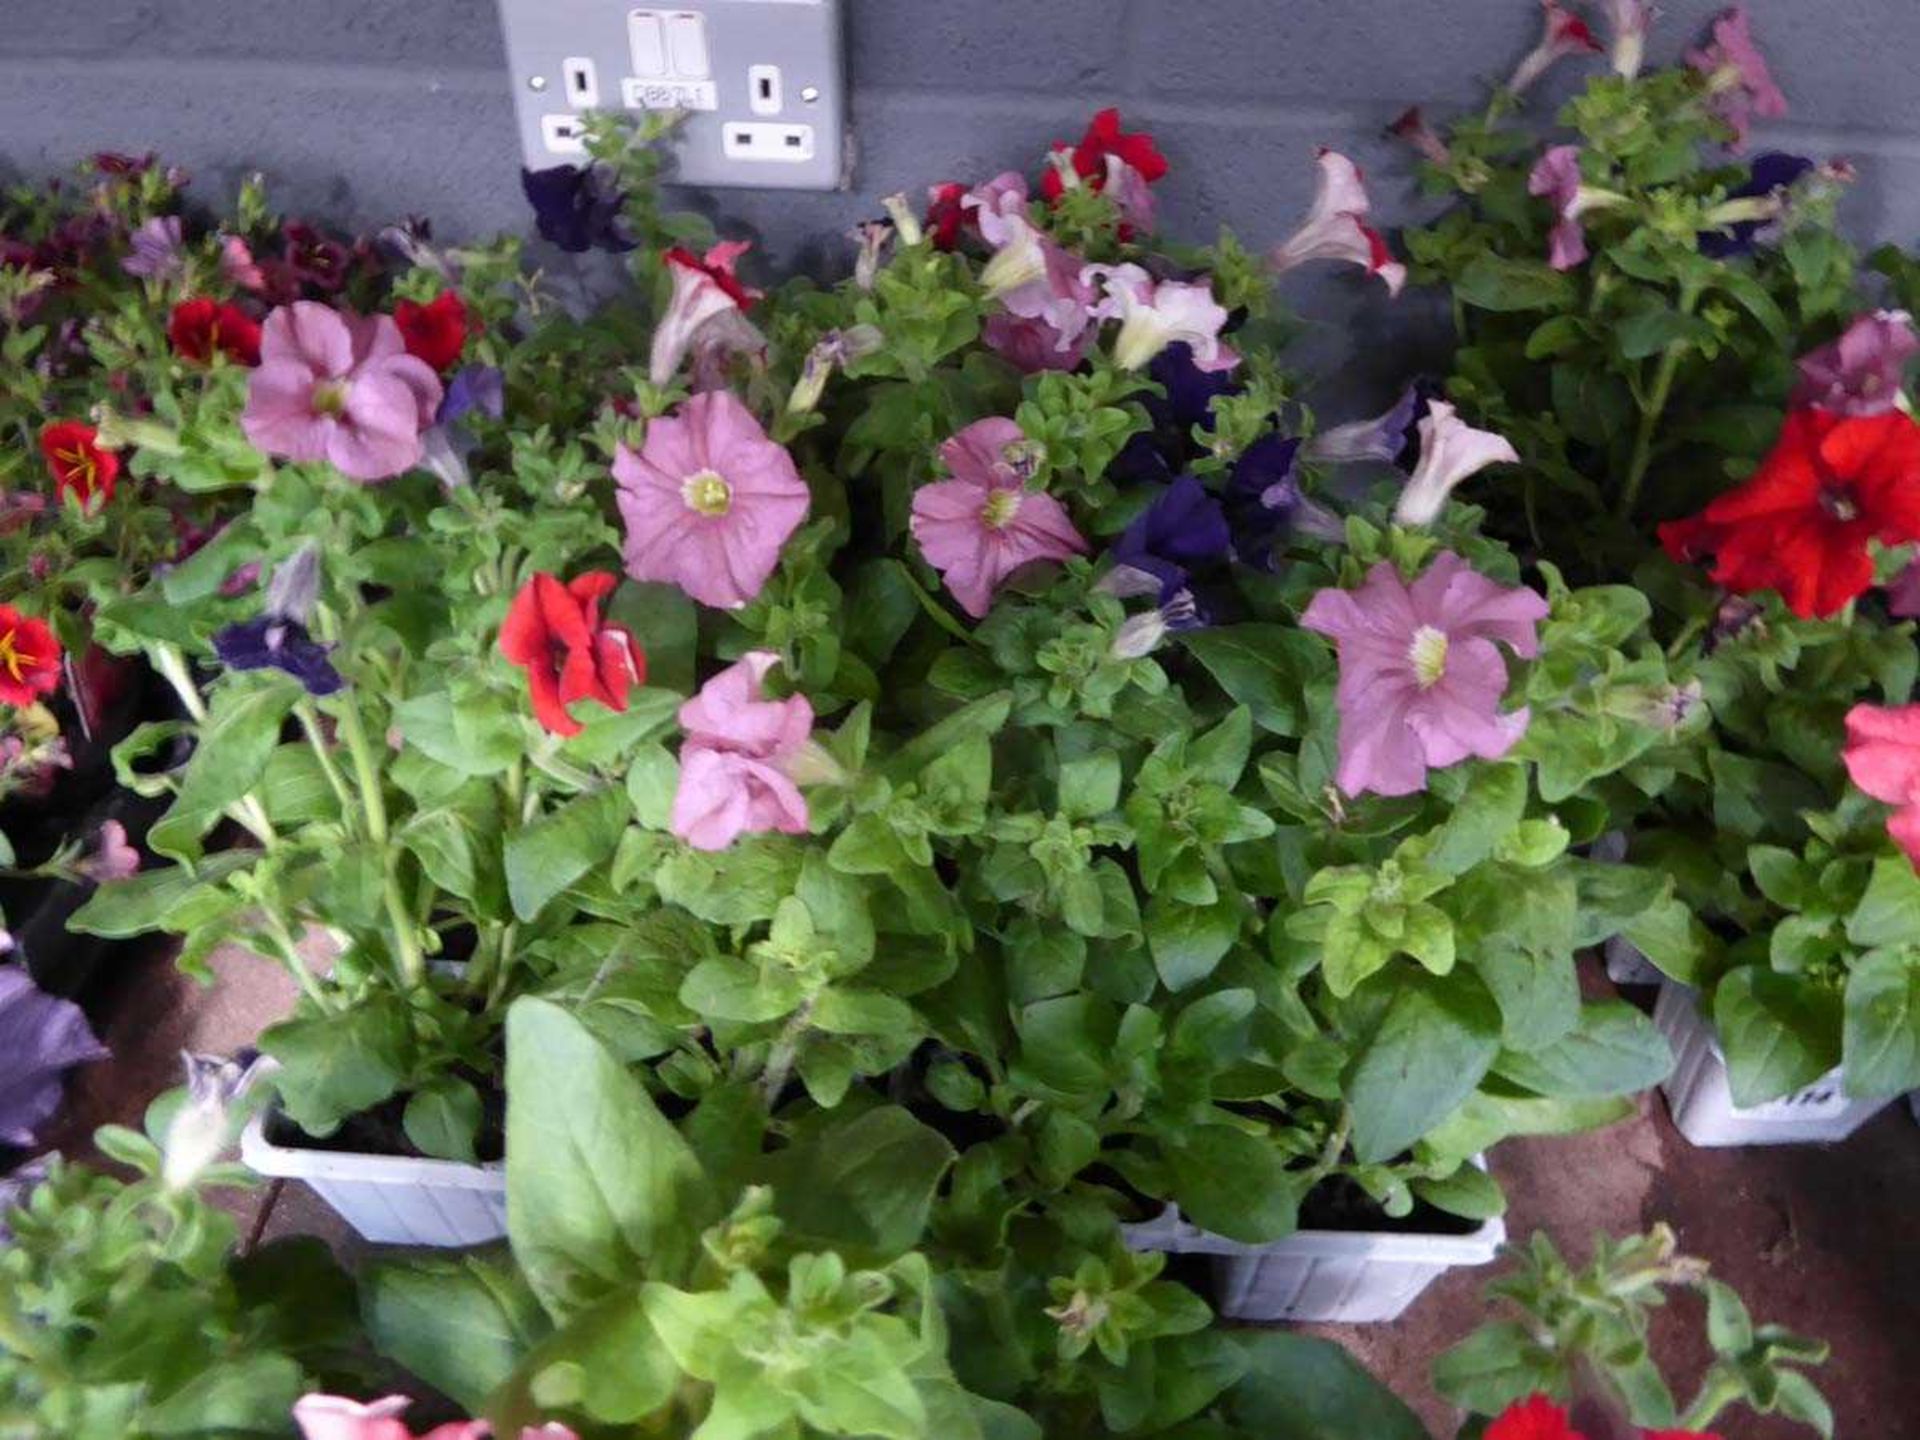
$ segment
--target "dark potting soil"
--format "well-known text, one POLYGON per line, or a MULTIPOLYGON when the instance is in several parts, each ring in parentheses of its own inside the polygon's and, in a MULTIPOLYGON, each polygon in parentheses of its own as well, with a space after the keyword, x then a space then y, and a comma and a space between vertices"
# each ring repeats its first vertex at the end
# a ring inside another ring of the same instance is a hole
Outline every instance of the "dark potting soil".
POLYGON ((1418 1199, 1409 1214, 1396 1218, 1387 1215, 1378 1202, 1348 1176, 1332 1176, 1315 1186, 1303 1200, 1299 1214, 1299 1229, 1357 1233, 1465 1235, 1477 1230, 1482 1222, 1458 1216, 1418 1199))
MULTIPOLYGON (((402 1122, 408 1097, 396 1096, 376 1107, 348 1118, 333 1134, 322 1137, 312 1136, 278 1110, 270 1113, 264 1130, 271 1143, 285 1148, 406 1158, 429 1158, 409 1141, 402 1122)), ((504 1156, 505 1096, 497 1090, 482 1089, 482 1117, 475 1145, 477 1159, 484 1164, 496 1161, 504 1156)))

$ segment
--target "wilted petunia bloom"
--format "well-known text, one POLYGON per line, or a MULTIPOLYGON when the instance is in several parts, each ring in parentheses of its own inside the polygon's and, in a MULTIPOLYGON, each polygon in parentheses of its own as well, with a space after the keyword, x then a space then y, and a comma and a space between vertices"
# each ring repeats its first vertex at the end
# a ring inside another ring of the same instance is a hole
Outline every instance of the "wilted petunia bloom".
POLYGON ((1626 197, 1612 191, 1583 183, 1579 162, 1580 147, 1571 144, 1549 147, 1536 163, 1529 175, 1529 194, 1549 199, 1557 217, 1549 238, 1549 264, 1556 270, 1572 269, 1585 261, 1587 252, 1581 217, 1590 211, 1623 204, 1626 197))
POLYGON ((161 1178, 168 1189, 178 1191, 186 1189, 235 1142, 236 1108, 268 1066, 257 1052, 248 1051, 233 1057, 182 1052, 187 1094, 170 1121, 161 1140, 162 1163, 161 1178))
POLYGON ((1547 601, 1526 587, 1506 588, 1472 570, 1459 555, 1442 551, 1415 582, 1404 582, 1391 562, 1378 562, 1354 592, 1330 588, 1316 593, 1300 624, 1334 640, 1339 656, 1337 785, 1347 794, 1404 795, 1426 789, 1428 769, 1451 766, 1471 756, 1494 760, 1507 753, 1528 728, 1528 709, 1501 710, 1509 678, 1499 643, 1525 659, 1537 654, 1537 623, 1548 614, 1547 601))
POLYGON ((626 530, 624 551, 627 573, 636 580, 670 582, 701 603, 721 608, 738 608, 756 597, 778 564, 783 545, 807 516, 811 496, 786 449, 769 439, 751 411, 731 392, 713 391, 694 396, 671 415, 650 421, 640 452, 620 446, 612 467, 619 484, 618 504, 626 530))
POLYGON ((648 377, 655 386, 667 386, 688 354, 712 346, 731 353, 762 349, 765 340, 743 313, 762 293, 740 283, 735 271, 739 258, 752 248, 749 241, 716 243, 702 258, 677 247, 663 253, 672 283, 671 298, 653 333, 648 377))
POLYGON ((762 693, 765 679, 780 662, 772 651, 752 651, 712 678, 680 709, 679 719, 686 736, 680 755, 681 770, 670 819, 673 833, 698 850, 723 850, 745 833, 806 833, 810 820, 807 804, 792 771, 810 749, 813 709, 804 695, 771 700, 762 693))
POLYGON ((995 590, 1024 564, 1086 553, 1087 546, 1058 499, 1027 489, 1023 454, 1032 445, 1013 420, 993 416, 971 424, 942 444, 941 455, 953 478, 920 486, 912 498, 910 526, 914 540, 964 610, 977 619, 988 614, 995 590))
POLYGON ((1413 527, 1431 524, 1441 513, 1455 487, 1490 464, 1518 462, 1519 458, 1511 443, 1497 433, 1475 429, 1459 419, 1452 404, 1437 399, 1429 401, 1426 414, 1418 426, 1421 449, 1420 458, 1393 512, 1396 523, 1413 527))
POLYGON ((1316 157, 1319 171, 1315 198, 1304 223, 1295 234, 1269 252, 1269 267, 1278 275, 1314 259, 1331 259, 1355 264, 1384 281, 1390 295, 1398 295, 1406 277, 1405 267, 1394 260, 1382 235, 1365 221, 1371 206, 1360 168, 1345 156, 1323 146, 1316 157))

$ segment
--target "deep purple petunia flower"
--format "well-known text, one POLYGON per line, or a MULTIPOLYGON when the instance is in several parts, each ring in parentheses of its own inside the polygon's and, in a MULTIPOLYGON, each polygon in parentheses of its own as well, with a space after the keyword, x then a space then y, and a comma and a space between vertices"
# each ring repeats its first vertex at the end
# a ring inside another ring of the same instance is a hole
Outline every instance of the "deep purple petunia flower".
POLYGON ((626 234, 622 221, 624 198, 600 167, 563 165, 537 171, 522 170, 523 191, 536 213, 537 228, 542 237, 569 253, 582 253, 598 247, 619 254, 633 249, 638 243, 626 234))
POLYGON ((451 425, 475 411, 497 420, 504 414, 504 390, 502 372, 495 367, 483 365, 470 365, 457 372, 448 383, 436 420, 437 425, 451 425))
POLYGON ((1163 601, 1185 586, 1191 569, 1224 560, 1231 553, 1233 538, 1221 503, 1191 474, 1176 477, 1162 494, 1126 528, 1109 552, 1116 565, 1151 576, 1159 582, 1163 601))
POLYGON ((314 640, 304 625, 267 614, 253 619, 228 625, 213 635, 213 646, 220 661, 229 668, 242 671, 273 668, 296 677, 311 695, 325 696, 341 690, 345 682, 329 659, 329 647, 314 640))
POLYGON ((1148 366, 1149 377, 1166 389, 1165 398, 1149 394, 1139 397, 1157 427, 1175 427, 1185 440, 1195 425, 1213 429, 1212 402, 1219 396, 1240 394, 1244 388, 1233 371, 1205 370, 1195 363, 1191 346, 1183 341, 1174 341, 1152 359, 1148 366))
MULTIPOLYGON (((1811 159, 1786 153, 1769 151, 1756 156, 1750 166, 1748 179, 1728 192, 1728 202, 1764 199, 1788 189, 1815 168, 1811 159)), ((1724 259, 1751 253, 1771 221, 1762 217, 1733 222, 1719 229, 1700 232, 1698 239, 1698 249, 1709 258, 1724 259)))
POLYGON ((0 1143, 25 1147, 34 1143, 36 1131, 54 1115, 62 1096, 62 1080, 66 1070, 76 1065, 108 1057, 110 1053, 92 1032, 83 1012, 71 1002, 41 992, 22 966, 0 966, 0 1143))
POLYGON ((1344 538, 1344 527, 1339 517, 1307 497, 1299 484, 1297 464, 1304 448, 1299 438, 1268 434, 1243 451, 1231 471, 1226 501, 1236 554, 1241 560, 1270 570, 1275 568, 1275 543, 1296 531, 1332 541, 1344 538))

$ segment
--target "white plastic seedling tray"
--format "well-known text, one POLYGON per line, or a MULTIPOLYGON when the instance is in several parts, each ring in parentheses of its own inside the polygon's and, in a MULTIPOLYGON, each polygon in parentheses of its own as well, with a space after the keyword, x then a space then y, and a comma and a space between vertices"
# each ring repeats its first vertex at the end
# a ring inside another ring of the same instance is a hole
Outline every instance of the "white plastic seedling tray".
POLYGON ((1220 1315, 1231 1319, 1262 1322, 1380 1323, 1397 1319, 1427 1287, 1450 1269, 1490 1264, 1508 1236, 1503 1219, 1495 1216, 1464 1235, 1303 1230, 1266 1245, 1242 1244, 1200 1229, 1171 1206, 1153 1220, 1124 1227, 1127 1245, 1137 1250, 1211 1255, 1220 1315))
POLYGON ((432 1247, 467 1247, 502 1239, 507 1231, 506 1178, 503 1164, 471 1165, 447 1161, 285 1147, 272 1143, 265 1134, 266 1116, 256 1115, 242 1134, 242 1160, 259 1174, 304 1181, 365 1239, 376 1243, 432 1247))
POLYGON ((1841 1069, 1836 1068, 1812 1084, 1779 1099, 1746 1109, 1733 1104, 1726 1062, 1709 1021, 1701 1013, 1693 990, 1670 982, 1662 988, 1654 1013, 1654 1024, 1668 1040, 1676 1060, 1671 1075, 1661 1086, 1677 1129, 1693 1144, 1704 1147, 1831 1142, 1844 1139, 1889 1102, 1885 1099, 1856 1099, 1845 1094, 1841 1069))

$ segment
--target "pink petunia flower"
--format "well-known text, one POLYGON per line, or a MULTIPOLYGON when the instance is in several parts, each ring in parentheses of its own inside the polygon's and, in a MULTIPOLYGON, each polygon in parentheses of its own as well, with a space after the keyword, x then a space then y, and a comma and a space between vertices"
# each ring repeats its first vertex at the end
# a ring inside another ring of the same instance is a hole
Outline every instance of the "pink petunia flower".
POLYGON ((1408 585, 1389 561, 1375 564, 1358 590, 1325 589, 1316 594, 1301 618, 1302 626, 1332 638, 1339 654, 1337 786, 1347 794, 1405 795, 1425 790, 1427 770, 1453 765, 1471 756, 1497 760, 1522 738, 1529 721, 1529 710, 1501 711, 1509 676, 1498 642, 1525 659, 1537 653, 1536 623, 1548 614, 1547 601, 1524 587, 1508 589, 1470 569, 1459 555, 1443 551, 1420 577, 1408 585))
MULTIPOLYGON (((408 1396, 394 1395, 364 1404, 347 1398, 313 1393, 296 1402, 292 1414, 304 1440, 416 1440, 400 1417, 412 1403, 408 1396)), ((445 1423, 420 1436, 417 1440, 489 1440, 494 1431, 485 1419, 445 1423)), ((556 1421, 522 1428, 519 1440, 579 1440, 574 1431, 556 1421)))
POLYGON ((1611 41, 1609 52, 1611 66, 1615 73, 1631 80, 1638 74, 1643 62, 1646 36, 1655 11, 1649 0, 1604 0, 1603 7, 1607 15, 1611 41))
POLYGON ((739 257, 752 248, 750 242, 722 242, 709 249, 703 258, 676 247, 663 253, 672 281, 672 296, 653 333, 649 367, 650 382, 659 387, 669 383, 689 354, 715 350, 723 354, 751 352, 764 348, 764 339, 743 313, 763 292, 744 286, 734 274, 739 257))
POLYGON ((259 366, 251 373, 242 426, 249 440, 263 452, 302 462, 328 461, 349 478, 370 482, 400 474, 421 462, 423 432, 432 425, 443 390, 433 369, 408 353, 401 332, 388 315, 361 317, 306 300, 274 309, 263 326, 259 366))
POLYGON ((686 736, 680 755, 681 771, 669 821, 672 832, 695 849, 723 851, 743 834, 772 832, 802 835, 810 825, 809 809, 794 776, 808 755, 813 718, 811 703, 802 695, 773 701, 762 694, 765 678, 781 661, 773 651, 752 651, 708 681, 678 712, 686 736))
POLYGON ((1394 522, 1407 526, 1425 526, 1439 517, 1455 487, 1490 464, 1518 464, 1519 458, 1511 443, 1495 432, 1475 429, 1459 419, 1454 405, 1434 398, 1418 425, 1420 456, 1395 508, 1394 522))
POLYGON ((184 243, 183 223, 178 216, 163 216, 149 219, 130 235, 130 253, 121 261, 124 272, 139 278, 155 280, 168 279, 179 273, 182 267, 181 251, 184 243))
POLYGON ((1599 53, 1602 48, 1590 29, 1579 16, 1566 10, 1555 0, 1542 0, 1542 31, 1540 39, 1519 64, 1507 82, 1506 89, 1514 95, 1522 94, 1541 78, 1549 68, 1563 58, 1585 53, 1599 53))
POLYGON ((1625 203, 1624 195, 1583 183, 1579 161, 1580 147, 1569 144, 1547 148, 1530 172, 1528 186, 1531 195, 1548 198, 1557 216, 1549 238, 1549 264, 1556 270, 1568 270, 1584 262, 1588 256, 1581 217, 1590 211, 1625 203))
POLYGON ((1445 167, 1452 163, 1451 149, 1427 120, 1419 106, 1412 106, 1403 112, 1386 130, 1389 135, 1404 142, 1429 162, 1437 166, 1445 167))
POLYGON ((140 852, 130 844, 124 826, 118 820, 107 820, 99 828, 90 854, 74 864, 76 872, 90 881, 102 883, 128 878, 138 873, 140 866, 140 852))
POLYGON ((1787 102, 1751 35, 1749 16, 1743 6, 1736 5, 1722 12, 1713 23, 1709 45, 1687 52, 1687 64, 1707 76, 1714 111, 1734 132, 1729 147, 1737 152, 1745 148, 1752 120, 1784 117, 1788 111, 1787 102))
POLYGON ((1397 296, 1406 278, 1405 267, 1394 260, 1381 233, 1365 222, 1371 206, 1360 168, 1344 155, 1324 147, 1316 154, 1319 171, 1315 197, 1305 221, 1291 238, 1269 251, 1269 267, 1278 275, 1310 260, 1331 259, 1355 264, 1384 281, 1391 296, 1397 296))
POLYGON ((1841 754, 1852 783, 1868 795, 1895 808, 1887 826, 1890 837, 1920 870, 1920 703, 1887 708, 1860 703, 1845 715, 1846 743, 1841 754))
POLYGON ((1837 339, 1806 354, 1795 362, 1801 375, 1789 402, 1794 407, 1810 406, 1848 416, 1868 416, 1886 413, 1898 407, 1904 387, 1906 364, 1920 349, 1920 339, 1914 332, 1911 316, 1905 311, 1881 310, 1857 317, 1837 339))
POLYGON ((626 530, 624 553, 627 573, 636 580, 672 583, 703 604, 734 609, 754 599, 776 568, 783 546, 809 513, 810 494, 786 449, 771 440, 746 406, 729 391, 711 391, 694 396, 671 415, 652 420, 639 453, 621 445, 611 468, 619 484, 618 504, 626 530))
POLYGON ((1024 564, 1087 553, 1087 546, 1058 499, 1026 488, 1031 444, 1013 420, 993 416, 971 424, 942 444, 941 456, 953 478, 922 485, 913 496, 910 521, 911 535, 963 609, 977 619, 988 614, 995 590, 1024 564))
POLYGON ((266 280, 262 269, 255 259, 247 242, 238 236, 222 236, 219 266, 221 277, 235 288, 258 293, 266 288, 266 280))
POLYGON ((1157 205, 1151 189, 1151 182, 1142 171, 1116 153, 1109 152, 1105 158, 1105 182, 1103 191, 1114 203, 1121 222, 1123 239, 1153 233, 1157 221, 1157 205))
POLYGON ((1122 324, 1114 345, 1114 361, 1121 369, 1138 370, 1173 343, 1182 342, 1191 347, 1193 364, 1204 372, 1226 371, 1238 364, 1239 354, 1219 342, 1219 333, 1229 314, 1214 298, 1210 284, 1155 279, 1141 267, 1131 263, 1119 265, 1090 265, 1082 270, 1082 280, 1099 285, 1104 297, 1089 312, 1096 319, 1118 319, 1122 324))
POLYGON ((974 218, 982 237, 996 251, 981 272, 981 283, 989 295, 998 299, 1008 317, 1029 323, 1020 327, 1003 327, 987 341, 1019 364, 1019 355, 1050 340, 1061 362, 1057 368, 1072 368, 1084 353, 1095 291, 1084 275, 1085 263, 1034 226, 1027 216, 1028 194, 1024 177, 1009 171, 973 189, 960 204, 974 218))

